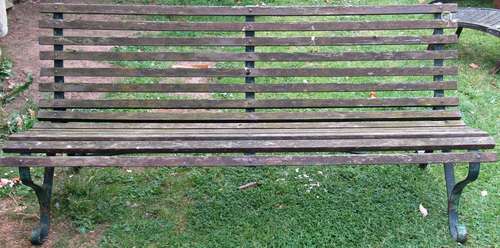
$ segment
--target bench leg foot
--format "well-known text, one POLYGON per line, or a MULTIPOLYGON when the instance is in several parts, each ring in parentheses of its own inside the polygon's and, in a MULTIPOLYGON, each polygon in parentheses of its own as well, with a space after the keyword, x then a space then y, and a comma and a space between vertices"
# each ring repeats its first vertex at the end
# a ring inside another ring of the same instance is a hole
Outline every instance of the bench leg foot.
POLYGON ((38 226, 32 230, 31 243, 34 245, 42 245, 48 236, 50 223, 50 203, 53 183, 54 167, 46 167, 44 173, 44 178, 42 186, 34 183, 31 176, 31 172, 29 167, 20 167, 19 170, 20 174, 20 178, 23 184, 30 187, 34 190, 39 202, 40 210, 40 222, 38 226))
POLYGON ((480 169, 480 163, 473 162, 475 163, 469 163, 469 168, 467 176, 465 179, 455 184, 454 163, 445 163, 444 167, 445 177, 448 199, 448 209, 449 229, 450 233, 454 240, 461 243, 465 243, 467 239, 467 231, 465 225, 459 223, 458 209, 460 197, 463 190, 468 184, 476 180, 478 177, 480 169))

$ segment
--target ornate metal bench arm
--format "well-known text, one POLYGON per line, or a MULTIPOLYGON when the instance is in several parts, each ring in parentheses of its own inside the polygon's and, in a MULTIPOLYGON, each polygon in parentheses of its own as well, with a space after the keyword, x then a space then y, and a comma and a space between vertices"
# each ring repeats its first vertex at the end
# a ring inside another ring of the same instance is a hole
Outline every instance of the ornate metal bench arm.
POLYGON ((450 233, 454 240, 458 242, 462 243, 466 242, 467 238, 467 231, 465 225, 459 223, 458 209, 460 197, 464 188, 470 183, 477 179, 480 171, 480 163, 469 163, 469 168, 467 177, 463 180, 455 184, 454 165, 450 163, 445 164, 445 178, 447 190, 448 200, 448 209, 449 227, 450 233))
POLYGON ((47 239, 49 230, 50 222, 50 202, 53 182, 54 168, 50 167, 45 168, 43 184, 41 186, 34 183, 31 176, 31 172, 29 167, 19 167, 20 178, 23 184, 27 186, 32 188, 35 192, 38 199, 39 204, 40 208, 40 222, 38 226, 32 230, 32 234, 31 241, 33 245, 41 245, 47 239))

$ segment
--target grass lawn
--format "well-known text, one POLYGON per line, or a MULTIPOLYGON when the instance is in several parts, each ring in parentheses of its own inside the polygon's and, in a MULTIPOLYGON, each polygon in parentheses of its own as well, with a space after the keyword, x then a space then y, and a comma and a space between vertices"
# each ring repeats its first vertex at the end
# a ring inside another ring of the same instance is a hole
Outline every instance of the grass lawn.
MULTIPOLYGON (((57 169, 53 199, 53 217, 55 225, 59 222, 69 222, 73 230, 61 233, 55 243, 55 247, 68 247, 73 232, 88 233, 96 229, 103 230, 99 245, 103 247, 402 247, 459 247, 448 235, 446 196, 442 166, 432 166, 422 171, 417 166, 284 168, 144 169, 127 170, 118 168, 86 169, 75 175, 69 169, 57 169), (237 186, 253 181, 260 182, 260 187, 242 191, 237 186), (428 209, 429 215, 424 219, 418 210, 420 203, 428 209)), ((460 96, 460 108, 467 123, 490 133, 499 142, 500 107, 499 76, 489 74, 500 54, 500 39, 477 31, 464 30, 458 46, 460 60, 450 62, 459 66, 459 91, 446 94, 460 96), (470 68, 471 62, 481 66, 476 69, 470 68)), ((498 170, 500 163, 484 165, 478 180, 466 188, 461 201, 461 220, 467 225, 470 236, 467 247, 496 247, 500 242, 500 177, 498 170), (481 196, 480 191, 488 192, 487 196, 481 196)), ((38 204, 32 191, 24 186, 0 189, 0 197, 16 196, 29 207, 24 212, 37 213, 38 204)), ((329 1, 335 4, 395 4, 396 1, 355 0, 329 1)), ((9 178, 17 175, 17 170, 9 168, 0 168, 0 177, 9 178)), ((155 0, 159 3, 207 4, 207 1, 183 1, 155 0)), ((284 5, 297 3, 290 0, 265 1, 270 5, 284 5)), ((323 0, 303 0, 300 4, 326 4, 323 0)), ((466 174, 466 166, 457 167, 458 180, 466 174)), ((152 66, 144 63, 119 63, 120 66, 152 66)), ((216 0, 209 4, 235 4, 232 0, 216 0)), ((239 95, 214 95, 215 98, 233 99, 239 95)), ((399 4, 417 4, 418 0, 400 0, 399 4)), ((316 94, 315 97, 339 97, 335 94, 316 94)), ((154 98, 168 96, 155 94, 140 96, 154 98)), ((220 63, 218 67, 233 67, 232 63, 220 63)), ((340 51, 343 47, 329 48, 324 51, 340 51)), ((106 98, 120 98, 125 95, 112 94, 106 98)), ((364 63, 338 64, 354 67, 364 63)), ((266 49, 262 52, 277 51, 281 48, 266 49)), ((273 64, 261 63, 257 66, 269 67, 273 64)), ((303 66, 303 63, 292 63, 288 66, 303 66)), ((159 63, 154 66, 163 67, 172 65, 159 63)), ((387 93, 380 96, 396 96, 396 93, 387 93)), ((36 171, 37 179, 41 177, 41 171, 36 171)), ((245 4, 256 4, 251 1, 241 1, 245 4)), ((119 48, 132 51, 138 48, 119 48)))

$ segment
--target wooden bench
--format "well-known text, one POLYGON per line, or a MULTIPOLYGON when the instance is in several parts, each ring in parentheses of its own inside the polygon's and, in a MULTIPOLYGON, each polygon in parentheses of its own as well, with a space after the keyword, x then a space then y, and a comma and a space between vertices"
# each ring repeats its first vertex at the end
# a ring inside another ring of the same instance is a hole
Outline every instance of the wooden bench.
POLYGON ((444 164, 449 206, 448 210, 450 231, 455 240, 463 242, 467 239, 465 227, 458 222, 458 201, 464 187, 478 177, 480 162, 496 161, 495 153, 478 150, 494 148, 494 140, 485 132, 465 126, 458 109, 458 97, 444 95, 445 90, 457 90, 457 67, 444 65, 444 60, 457 58, 457 51, 445 49, 457 41, 457 37, 444 29, 456 29, 457 23, 445 18, 458 9, 455 4, 398 6, 320 7, 203 7, 46 3, 40 6, 41 12, 52 18, 40 21, 40 28, 52 30, 54 35, 40 37, 40 45, 53 46, 53 50, 42 49, 41 60, 53 61, 53 67, 40 69, 45 80, 38 85, 41 92, 50 93, 53 97, 39 101, 38 123, 31 130, 10 136, 2 151, 15 154, 1 159, 1 165, 19 167, 22 182, 35 190, 40 203, 40 225, 33 231, 32 242, 39 245, 48 237, 50 200, 54 167, 98 167, 119 166, 123 167, 298 166, 411 164, 425 166, 430 163, 444 164), (70 65, 79 60, 102 61, 157 61, 132 67, 81 68, 70 65), (189 68, 169 67, 177 61, 200 61, 217 62, 216 66, 189 68), (462 181, 455 184, 454 163, 469 163, 469 175, 462 181), (46 167, 43 185, 35 184, 30 175, 30 167, 46 167), (84 50, 90 46, 140 47, 99 52, 84 50), (210 93, 211 99, 185 99, 176 93, 210 93), (137 37, 129 33, 104 36, 100 30, 141 31, 137 37), (119 21, 100 21, 96 15, 127 16, 119 21), (87 92, 112 94, 107 100, 88 98, 87 92), (200 84, 187 84, 177 78, 208 78, 200 84), (110 77, 128 77, 132 79, 103 83, 98 80, 110 77), (155 93, 160 99, 147 99, 137 93, 155 93), (152 15, 162 15, 165 19, 145 19, 152 15))

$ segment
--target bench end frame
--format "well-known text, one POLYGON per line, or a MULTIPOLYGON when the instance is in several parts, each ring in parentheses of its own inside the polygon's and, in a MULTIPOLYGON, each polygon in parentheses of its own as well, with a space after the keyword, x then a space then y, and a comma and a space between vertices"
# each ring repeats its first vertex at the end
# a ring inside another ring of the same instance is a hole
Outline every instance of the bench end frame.
POLYGON ((470 183, 474 181, 478 178, 480 170, 480 162, 470 162, 469 164, 468 173, 465 179, 457 183, 455 183, 454 163, 444 163, 444 170, 445 178, 448 200, 448 214, 449 230, 450 234, 454 240, 458 242, 463 244, 467 241, 468 235, 465 225, 460 223, 459 220, 458 210, 460 197, 462 193, 464 188, 470 183))
POLYGON ((44 173, 43 185, 36 184, 32 179, 30 167, 19 167, 20 178, 23 184, 33 189, 34 190, 38 200, 40 208, 40 218, 38 226, 33 229, 31 237, 31 243, 34 245, 42 245, 48 237, 50 225, 50 206, 52 190, 53 182, 54 171, 54 167, 46 167, 44 173))

